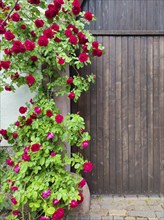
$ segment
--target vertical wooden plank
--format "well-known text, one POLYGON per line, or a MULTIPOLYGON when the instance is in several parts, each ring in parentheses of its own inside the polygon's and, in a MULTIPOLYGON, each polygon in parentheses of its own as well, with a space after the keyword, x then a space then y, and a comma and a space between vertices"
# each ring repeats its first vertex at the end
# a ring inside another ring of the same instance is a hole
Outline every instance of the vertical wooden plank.
POLYGON ((147 78, 146 61, 147 57, 146 42, 146 37, 141 37, 141 142, 142 158, 141 162, 142 170, 142 192, 145 193, 147 192, 148 180, 148 160, 147 155, 148 157, 147 146, 147 78))
POLYGON ((153 29, 157 30, 154 24, 155 22, 155 17, 156 17, 159 15, 157 13, 156 15, 154 18, 155 13, 154 15, 154 4, 155 4, 154 0, 150 0, 152 1, 147 1, 147 29, 150 30, 155 30, 153 29))
POLYGON ((121 37, 116 37, 116 179, 117 189, 117 193, 122 193, 122 148, 121 141, 122 143, 121 136, 121 97, 121 75, 121 37))
POLYGON ((124 193, 128 192, 128 152, 128 81, 127 68, 127 64, 128 60, 127 55, 128 51, 127 50, 128 45, 127 44, 127 37, 122 37, 122 45, 121 43, 122 49, 121 53, 122 57, 121 56, 122 63, 121 61, 122 67, 121 66, 122 70, 122 98, 121 102, 122 110, 122 117, 121 115, 122 121, 121 123, 122 127, 122 140, 123 158, 123 184, 123 191, 124 193))
POLYGON ((140 17, 141 15, 141 29, 139 30, 147 30, 147 2, 149 1, 145 0, 141 0, 140 17))
POLYGON ((154 86, 153 84, 154 88, 154 193, 159 193, 160 185, 160 162, 159 157, 160 159, 159 139, 159 37, 154 37, 154 86))
POLYGON ((141 7, 141 1, 134 1, 134 30, 141 30, 141 17, 140 13, 141 7))
POLYGON ((160 77, 159 81, 160 81, 159 87, 160 89, 159 100, 159 104, 160 126, 160 193, 163 193, 164 195, 164 37, 160 37, 160 77))
MULTIPOLYGON (((98 186, 97 179, 97 143, 96 139, 97 133, 97 94, 96 96, 97 80, 95 83, 91 85, 90 92, 90 106, 91 104, 90 113, 91 117, 90 118, 90 125, 91 141, 90 146, 92 146, 92 151, 90 159, 94 165, 94 168, 91 174, 91 182, 90 187, 91 185, 91 191, 92 193, 96 193, 97 191, 97 184, 98 186)), ((97 64, 97 58, 95 58, 92 64, 91 68, 91 72, 95 74, 97 78, 97 67, 96 62, 97 64)))
MULTIPOLYGON (((88 1, 89 8, 88 6, 88 8, 90 12, 92 12, 96 17, 96 1, 88 1)), ((92 30, 96 30, 96 21, 91 21, 90 26, 89 24, 89 29, 92 30)))
POLYGON ((96 3, 96 16, 97 20, 96 21, 96 28, 95 26, 96 30, 101 30, 102 28, 103 20, 106 19, 102 16, 105 14, 102 14, 102 0, 98 0, 100 1, 95 1, 96 3))
POLYGON ((141 148, 140 133, 140 129, 141 113, 140 104, 141 100, 140 85, 141 69, 141 60, 140 56, 141 52, 141 46, 140 37, 135 37, 135 42, 134 40, 135 47, 134 51, 135 61, 135 189, 136 193, 140 194, 141 192, 141 182, 142 184, 141 175, 141 148))
POLYGON ((135 176, 134 157, 135 153, 134 144, 134 37, 129 37, 128 40, 128 130, 129 148, 129 191, 130 193, 134 193, 135 187, 135 176))
POLYGON ((159 26, 160 24, 159 29, 163 31, 164 29, 164 21, 163 23, 164 19, 164 12, 163 14, 164 8, 164 1, 159 1, 160 8, 159 17, 160 15, 159 22, 159 26))
POLYGON ((110 85, 110 120, 110 138, 109 136, 110 142, 110 191, 111 193, 115 193, 116 191, 116 172, 115 174, 116 168, 116 164, 115 166, 116 161, 115 144, 115 106, 115 73, 116 75, 115 66, 116 57, 115 50, 115 37, 110 37, 110 73, 109 77, 111 78, 110 85))
POLYGON ((147 45, 147 86, 148 84, 147 89, 147 112, 148 130, 148 134, 147 132, 148 138, 147 136, 148 140, 148 193, 153 193, 153 180, 154 176, 153 167, 153 159, 154 155, 153 150, 154 152, 153 137, 153 37, 148 37, 147 40, 148 44, 147 45))
POLYGON ((105 194, 109 193, 109 182, 110 170, 109 163, 110 163, 109 159, 110 147, 109 133, 109 129, 110 119, 109 121, 110 113, 111 113, 110 110, 109 105, 110 101, 109 96, 109 86, 110 82, 109 75, 109 66, 111 54, 110 55, 109 41, 109 37, 107 36, 106 35, 103 39, 103 44, 105 48, 106 52, 105 58, 104 56, 103 59, 103 70, 102 72, 103 76, 102 80, 104 81, 102 82, 103 88, 103 112, 102 116, 103 120, 103 134, 104 150, 104 178, 104 192, 105 194))
MULTIPOLYGON (((97 181, 98 185, 97 192, 99 193, 103 192, 103 188, 104 178, 103 174, 104 172, 104 154, 103 143, 104 145, 103 138, 103 122, 102 118, 103 112, 102 106, 103 107, 103 93, 102 87, 103 89, 102 80, 102 75, 103 77, 102 70, 102 59, 104 59, 104 57, 102 58, 103 57, 99 58, 98 57, 97 68, 97 79, 96 77, 97 85, 97 89, 96 87, 97 95, 97 136, 96 134, 97 142, 97 181)), ((97 37, 97 41, 101 43, 102 43, 102 37, 97 37)))
POLYGON ((102 0, 102 10, 101 12, 102 16, 101 20, 102 24, 102 28, 100 28, 104 30, 108 30, 110 29, 111 19, 111 14, 108 14, 109 12, 110 5, 109 7, 110 1, 102 0), (105 18, 109 17, 108 18, 108 19, 105 18))

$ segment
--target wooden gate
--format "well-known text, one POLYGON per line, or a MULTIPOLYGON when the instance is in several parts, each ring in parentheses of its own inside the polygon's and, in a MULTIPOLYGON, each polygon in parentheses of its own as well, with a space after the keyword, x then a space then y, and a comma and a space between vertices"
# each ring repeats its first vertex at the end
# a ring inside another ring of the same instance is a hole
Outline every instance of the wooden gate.
MULTIPOLYGON (((125 30, 100 30, 104 20, 102 19, 100 23, 96 23, 97 27, 92 24, 90 28, 97 39, 105 46, 106 54, 101 58, 93 59, 93 64, 89 67, 85 67, 80 74, 94 73, 97 79, 95 84, 91 86, 90 93, 82 95, 78 105, 72 104, 72 112, 79 111, 84 116, 87 123, 87 130, 91 133, 92 139, 90 146, 86 151, 85 156, 94 163, 94 169, 91 175, 87 177, 92 193, 106 194, 109 193, 138 193, 164 193, 164 36, 162 30, 156 31, 142 30, 142 26, 140 31, 135 29, 127 31, 127 26, 125 30)), ((139 0, 135 1, 131 0, 128 2, 140 3, 140 7, 143 2, 148 2, 148 0, 139 0)), ((83 9, 91 7, 93 3, 86 3, 83 9)), ((117 12, 119 11, 118 2, 127 2, 127 0, 120 1, 116 0, 117 4, 117 12)), ((96 8, 101 2, 100 0, 94 3, 96 8)), ((150 7, 146 7, 145 11, 149 14, 150 7)), ((161 1, 157 1, 160 9, 161 1)), ((110 4, 114 2, 113 0, 108 0, 110 4)))

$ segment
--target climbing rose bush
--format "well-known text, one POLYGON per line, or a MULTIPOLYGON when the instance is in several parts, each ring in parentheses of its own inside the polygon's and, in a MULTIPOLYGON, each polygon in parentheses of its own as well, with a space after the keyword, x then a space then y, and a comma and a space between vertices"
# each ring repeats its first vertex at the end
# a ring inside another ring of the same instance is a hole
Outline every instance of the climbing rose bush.
POLYGON ((92 73, 83 78, 80 74, 79 69, 91 63, 91 59, 96 56, 99 57, 103 55, 103 47, 88 30, 85 30, 85 26, 95 19, 94 15, 90 12, 82 12, 79 0, 55 0, 48 4, 43 0, 6 0, 0 2, 0 10, 1 8, 0 21, 1 49, 3 52, 3 56, 0 61, 0 91, 7 92, 13 92, 20 86, 24 85, 28 86, 30 91, 36 93, 35 97, 18 109, 19 113, 18 119, 6 129, 0 129, 0 139, 7 140, 12 149, 13 153, 6 158, 6 173, 3 178, 1 187, 4 193, 9 193, 9 199, 13 209, 7 219, 22 219, 59 220, 63 218, 67 209, 75 208, 84 201, 83 187, 87 182, 82 177, 83 173, 91 172, 93 168, 93 164, 89 161, 84 159, 81 153, 72 153, 70 158, 67 153, 67 143, 71 146, 76 146, 83 150, 90 146, 90 136, 85 129, 85 123, 83 118, 78 114, 73 114, 69 113, 65 116, 61 114, 54 101, 53 97, 66 95, 70 100, 77 101, 83 91, 87 91, 91 83, 95 82, 95 77, 92 73), (67 165, 74 169, 78 176, 76 177, 66 169, 67 165), (69 65, 74 69, 71 73, 71 77, 67 75, 66 69, 69 65))

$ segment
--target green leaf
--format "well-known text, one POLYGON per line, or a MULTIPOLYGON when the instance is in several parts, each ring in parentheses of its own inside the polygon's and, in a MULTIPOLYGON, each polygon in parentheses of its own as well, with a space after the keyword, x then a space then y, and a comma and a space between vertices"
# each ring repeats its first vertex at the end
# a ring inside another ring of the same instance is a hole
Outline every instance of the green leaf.
POLYGON ((51 215, 55 212, 55 208, 53 207, 51 207, 47 209, 47 213, 50 215, 51 215))

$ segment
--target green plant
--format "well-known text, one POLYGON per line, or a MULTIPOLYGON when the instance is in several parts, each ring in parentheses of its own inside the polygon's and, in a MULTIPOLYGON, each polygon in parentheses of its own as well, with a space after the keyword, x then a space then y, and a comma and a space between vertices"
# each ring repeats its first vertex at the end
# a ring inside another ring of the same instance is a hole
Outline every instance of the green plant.
POLYGON ((93 166, 91 162, 84 159, 80 153, 73 153, 70 158, 67 154, 66 143, 84 149, 89 146, 90 136, 85 130, 85 124, 84 120, 80 115, 68 113, 65 117, 61 114, 52 97, 53 92, 56 96, 63 95, 67 95, 69 99, 77 101, 83 91, 88 91, 89 85, 95 81, 94 74, 90 74, 84 78, 78 73, 78 69, 82 68, 86 65, 91 63, 90 57, 95 56, 101 56, 103 53, 103 47, 94 38, 90 32, 84 29, 85 25, 96 18, 89 12, 81 12, 80 4, 78 0, 54 0, 52 4, 47 4, 42 0, 18 0, 14 2, 11 0, 6 0, 4 4, 1 0, 1 17, 0 34, 2 35, 1 48, 4 52, 4 56, 0 63, 1 72, 0 83, 0 91, 15 91, 17 87, 24 85, 28 86, 31 92, 35 91, 37 95, 30 102, 19 108, 20 115, 15 123, 10 125, 7 130, 1 129, 0 131, 1 137, 7 140, 14 152, 6 160, 8 168, 2 182, 2 188, 4 193, 10 193, 10 199, 13 206, 12 212, 7 219, 22 219, 59 220, 64 216, 64 210, 75 207, 83 201, 82 188, 85 183, 84 179, 81 180, 81 171, 88 172, 92 171, 93 166), (67 77, 66 70, 67 65, 74 67, 74 72, 72 77, 67 77), (66 168, 67 165, 74 167, 79 177, 77 178, 70 173, 66 168))

